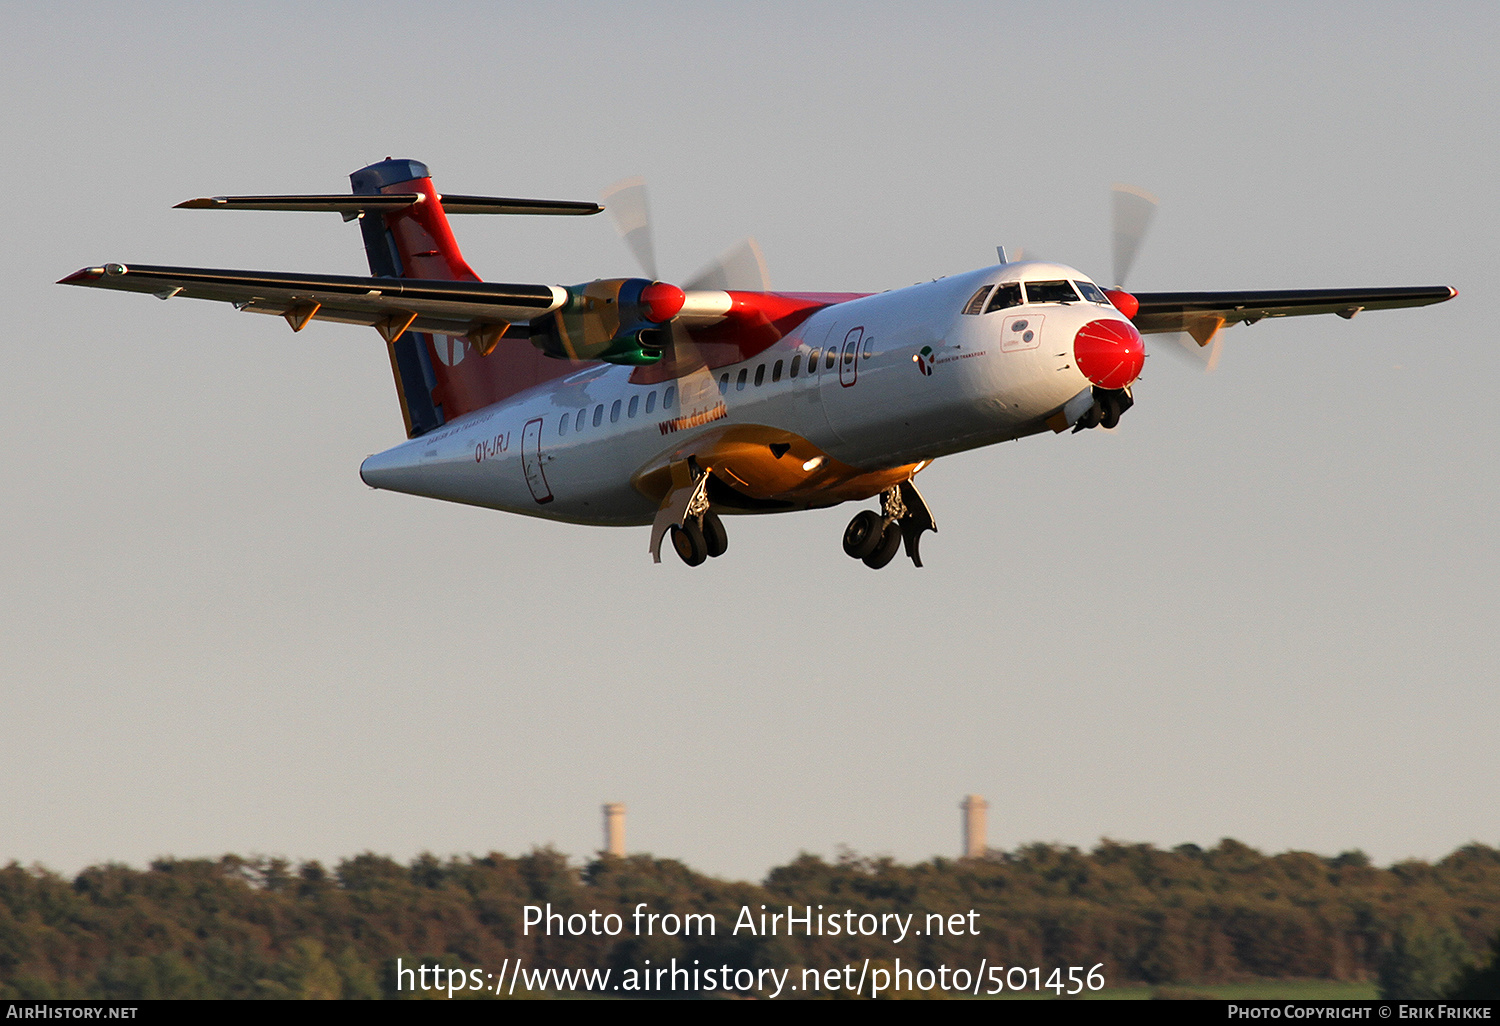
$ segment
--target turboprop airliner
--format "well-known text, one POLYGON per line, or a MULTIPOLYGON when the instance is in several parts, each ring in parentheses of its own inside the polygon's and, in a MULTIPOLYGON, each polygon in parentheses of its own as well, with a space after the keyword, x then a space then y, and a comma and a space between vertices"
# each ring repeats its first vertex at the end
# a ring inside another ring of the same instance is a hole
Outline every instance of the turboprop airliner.
POLYGON ((1008 259, 974 271, 874 294, 770 291, 758 250, 748 243, 682 286, 657 279, 642 187, 628 183, 604 198, 648 275, 565 285, 483 283, 462 257, 448 219, 457 214, 593 215, 605 207, 589 202, 440 195, 420 161, 389 158, 352 173, 350 194, 209 197, 178 204, 190 209, 332 211, 359 223, 371 275, 360 277, 107 263, 78 270, 60 284, 229 302, 242 311, 279 315, 295 332, 318 320, 373 326, 386 344, 408 440, 363 461, 360 477, 372 487, 573 523, 652 527, 649 550, 658 563, 663 539, 690 566, 725 553, 728 542, 722 515, 788 512, 874 499, 878 508, 857 512, 842 535, 845 553, 879 570, 902 550, 920 567, 919 540, 937 524, 913 479, 941 456, 1026 436, 1114 427, 1133 404, 1132 387, 1145 365, 1144 333, 1182 333, 1215 352, 1224 326, 1275 317, 1424 306, 1456 296, 1449 286, 1268 291, 1131 293, 1120 287, 1155 203, 1137 190, 1116 191, 1116 287, 1103 287, 1072 266, 1008 259))

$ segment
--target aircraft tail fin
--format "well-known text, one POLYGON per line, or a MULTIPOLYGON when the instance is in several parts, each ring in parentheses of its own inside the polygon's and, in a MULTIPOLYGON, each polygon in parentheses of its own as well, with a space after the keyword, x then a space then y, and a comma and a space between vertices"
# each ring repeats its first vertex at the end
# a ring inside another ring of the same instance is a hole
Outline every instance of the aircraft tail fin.
MULTIPOLYGON (((363 168, 350 175, 353 196, 336 203, 337 197, 225 197, 243 203, 300 200, 301 207, 261 206, 270 209, 327 209, 346 213, 352 206, 359 220, 370 270, 374 276, 449 281, 480 281, 462 255, 448 222, 448 213, 589 214, 600 212, 598 204, 566 201, 503 199, 473 196, 441 196, 434 187, 427 166, 413 159, 389 159, 363 168)), ((425 434, 457 416, 471 412, 570 370, 567 363, 547 359, 525 342, 508 343, 481 354, 466 338, 407 332, 387 344, 409 438, 425 434)))
MULTIPOLYGON (((479 281, 461 254, 426 166, 418 161, 389 159, 351 173, 352 192, 359 197, 392 193, 422 196, 422 201, 381 212, 365 211, 358 216, 371 275, 378 277, 479 281)), ((407 332, 387 345, 408 437, 417 437, 441 426, 449 414, 440 400, 438 375, 433 363, 434 339, 425 333, 407 332)))

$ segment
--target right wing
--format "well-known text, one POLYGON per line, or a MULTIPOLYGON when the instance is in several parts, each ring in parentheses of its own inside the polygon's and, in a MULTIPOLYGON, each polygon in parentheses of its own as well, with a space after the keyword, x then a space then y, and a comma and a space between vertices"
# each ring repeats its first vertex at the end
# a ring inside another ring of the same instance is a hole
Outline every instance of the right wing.
POLYGON ((1333 313, 1350 319, 1359 311, 1423 306, 1445 301, 1457 295, 1456 290, 1446 286, 1381 288, 1276 290, 1219 292, 1130 293, 1139 303, 1139 308, 1132 320, 1140 333, 1187 332, 1204 346, 1220 328, 1239 323, 1252 324, 1264 318, 1333 313))
POLYGON ((569 292, 557 286, 300 274, 110 263, 82 269, 58 283, 149 294, 165 299, 180 296, 231 303, 242 311, 282 315, 297 332, 313 319, 373 326, 390 342, 409 330, 469 338, 483 353, 488 353, 501 336, 526 337, 528 322, 565 304, 569 292))

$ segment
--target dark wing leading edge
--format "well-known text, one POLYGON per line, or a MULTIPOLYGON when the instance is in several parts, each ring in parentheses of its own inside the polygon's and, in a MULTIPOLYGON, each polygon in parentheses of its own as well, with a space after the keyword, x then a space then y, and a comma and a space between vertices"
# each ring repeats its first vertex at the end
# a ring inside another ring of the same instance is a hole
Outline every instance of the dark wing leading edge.
POLYGON ((545 285, 321 275, 140 265, 108 264, 82 269, 58 282, 65 284, 151 294, 164 299, 179 296, 232 303, 238 310, 281 315, 298 331, 313 319, 373 326, 390 342, 408 330, 468 338, 486 354, 500 337, 526 337, 528 322, 562 305, 569 295, 564 289, 545 285))
POLYGON ((1141 333, 1187 332, 1201 345, 1207 345, 1220 328, 1238 323, 1252 324, 1264 318, 1333 313, 1349 319, 1361 311, 1423 306, 1446 301, 1457 295, 1456 290, 1446 286, 1350 289, 1315 289, 1215 292, 1131 292, 1140 305, 1132 321, 1141 333))

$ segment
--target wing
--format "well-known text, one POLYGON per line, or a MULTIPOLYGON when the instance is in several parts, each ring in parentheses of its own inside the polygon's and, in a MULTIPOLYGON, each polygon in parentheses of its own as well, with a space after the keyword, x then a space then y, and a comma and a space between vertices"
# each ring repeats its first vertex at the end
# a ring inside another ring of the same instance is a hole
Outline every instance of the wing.
POLYGON ((556 286, 459 281, 440 281, 120 264, 83 268, 58 283, 149 294, 165 299, 180 296, 226 302, 243 311, 281 315, 298 331, 313 319, 373 326, 390 342, 408 330, 470 338, 486 354, 501 336, 526 337, 527 322, 560 307, 568 298, 567 291, 556 286))
POLYGON ((1333 313, 1349 319, 1361 311, 1423 306, 1446 301, 1457 295, 1456 290, 1446 286, 1426 287, 1210 292, 1130 293, 1140 303, 1133 322, 1141 333, 1187 332, 1204 346, 1220 328, 1237 323, 1252 324, 1264 318, 1333 313))

